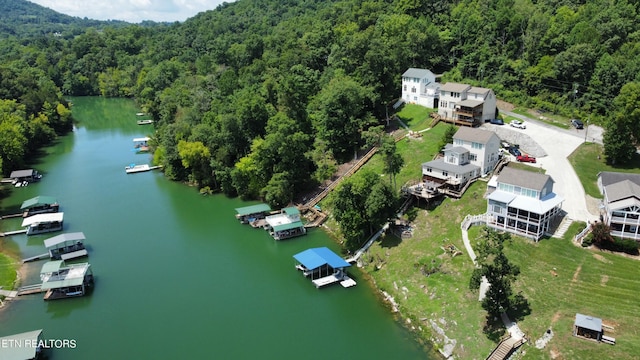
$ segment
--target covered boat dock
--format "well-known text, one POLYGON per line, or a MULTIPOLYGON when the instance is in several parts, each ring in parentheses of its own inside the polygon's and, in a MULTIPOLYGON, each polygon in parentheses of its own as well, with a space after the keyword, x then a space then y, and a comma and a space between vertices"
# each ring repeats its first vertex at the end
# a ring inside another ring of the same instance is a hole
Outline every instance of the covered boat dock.
POLYGON ((242 224, 246 224, 251 221, 265 218, 267 214, 271 213, 271 209, 268 204, 262 203, 263 204, 258 204, 250 206, 235 209, 237 213, 236 218, 240 220, 242 224))
POLYGON ((36 197, 26 200, 22 203, 21 209, 23 212, 23 217, 26 217, 41 213, 54 213, 59 211, 59 205, 57 201, 54 197, 50 196, 36 196, 36 197))
POLYGON ((26 234, 29 235, 57 231, 62 230, 64 213, 62 211, 57 213, 48 213, 38 214, 25 218, 22 223, 21 227, 27 227, 27 231, 26 234))
POLYGON ((298 208, 294 207, 288 207, 281 210, 281 212, 277 214, 268 216, 265 219, 268 225, 267 228, 270 232, 270 235, 276 240, 281 240, 303 235, 306 235, 306 229, 300 219, 300 212, 298 208))
POLYGON ((311 278, 313 285, 319 288, 339 281, 343 287, 349 287, 357 284, 346 274, 345 268, 352 266, 341 257, 326 247, 321 247, 317 248, 310 248, 293 256, 296 261, 296 269, 300 270, 305 277, 311 278))
POLYGON ((66 233, 44 240, 44 244, 49 252, 51 259, 58 260, 67 260, 89 255, 84 245, 85 235, 81 232, 76 232, 74 233, 66 233))
POLYGON ((31 331, 7 336, 0 337, 0 359, 7 360, 24 360, 39 359, 43 349, 42 345, 43 343, 42 335, 43 329, 31 331))
POLYGON ((41 285, 41 290, 46 292, 44 299, 49 300, 71 297, 82 296, 86 294, 88 287, 93 284, 93 276, 89 263, 83 263, 68 265, 62 260, 50 261, 44 264, 40 273, 40 277, 43 282, 41 285))

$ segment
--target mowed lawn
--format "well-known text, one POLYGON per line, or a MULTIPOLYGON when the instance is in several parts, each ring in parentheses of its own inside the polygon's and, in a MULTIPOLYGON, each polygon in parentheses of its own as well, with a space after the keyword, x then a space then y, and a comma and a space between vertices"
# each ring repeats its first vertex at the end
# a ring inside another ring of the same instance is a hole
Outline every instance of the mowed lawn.
POLYGON ((636 325, 640 319, 638 297, 640 293, 640 280, 637 276, 640 261, 619 255, 592 249, 586 249, 576 245, 571 241, 569 233, 574 234, 585 226, 581 224, 573 224, 565 239, 548 239, 535 243, 522 239, 516 239, 504 249, 510 260, 520 266, 521 274, 514 287, 515 292, 520 291, 530 301, 531 313, 518 323, 532 342, 524 349, 535 358, 551 358, 553 352, 563 359, 636 359, 640 353, 640 334, 636 325), (576 312, 601 318, 604 323, 615 327, 615 332, 604 331, 606 335, 616 338, 617 344, 613 346, 601 343, 597 343, 572 336, 572 331, 576 312), (550 327, 554 333, 554 337, 543 351, 536 349, 533 345, 550 327))

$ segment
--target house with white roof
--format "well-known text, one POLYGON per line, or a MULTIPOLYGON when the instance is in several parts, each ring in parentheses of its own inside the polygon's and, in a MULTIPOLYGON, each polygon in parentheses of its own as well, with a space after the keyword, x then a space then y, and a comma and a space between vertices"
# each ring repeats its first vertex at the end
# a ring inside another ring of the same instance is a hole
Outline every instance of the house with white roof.
POLYGON ((401 98, 403 102, 408 103, 417 104, 429 108, 437 108, 440 84, 436 82, 436 75, 429 70, 416 68, 409 68, 402 76, 402 93, 401 98))
POLYGON ((453 137, 453 144, 446 144, 443 157, 422 164, 423 182, 428 186, 434 188, 446 185, 451 188, 457 190, 473 179, 485 175, 493 170, 499 159, 500 140, 494 132, 474 128, 460 127, 453 137))
POLYGON ((640 240, 640 174, 623 173, 615 172, 602 172, 598 174, 598 186, 604 197, 602 203, 602 221, 611 227, 611 235, 622 238, 640 240))
POLYGON ((477 126, 496 117, 496 97, 492 89, 471 86, 467 84, 453 83, 446 83, 440 87, 438 112, 439 116, 446 121, 450 121, 457 124, 472 126, 477 126))
POLYGON ((487 196, 487 226, 497 229, 507 231, 522 236, 531 238, 537 241, 549 231, 552 221, 561 214, 563 198, 553 192, 553 180, 549 175, 505 167, 498 176, 496 190, 487 196))

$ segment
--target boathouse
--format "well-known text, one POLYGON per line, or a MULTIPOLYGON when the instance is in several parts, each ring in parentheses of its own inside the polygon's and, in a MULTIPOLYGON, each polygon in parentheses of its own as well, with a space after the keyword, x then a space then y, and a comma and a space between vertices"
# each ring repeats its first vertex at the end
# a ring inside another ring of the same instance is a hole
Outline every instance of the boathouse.
POLYGON ((33 182, 37 181, 41 179, 42 175, 37 172, 39 171, 32 169, 26 169, 24 170, 17 170, 11 172, 10 177, 14 183, 25 182, 33 182))
POLYGON ((351 266, 347 261, 326 247, 320 247, 318 248, 310 248, 293 256, 296 261, 296 269, 300 270, 305 277, 309 277, 316 288, 322 287, 339 281, 343 287, 349 287, 355 285, 355 281, 348 277, 345 269, 351 266))
POLYGON ((63 260, 45 262, 41 270, 40 277, 43 282, 41 285, 41 290, 46 292, 43 300, 49 300, 73 297, 84 296, 87 292, 88 288, 93 285, 93 275, 89 263, 83 263, 68 265, 63 260))
POLYGON ((54 197, 48 196, 36 196, 36 197, 26 200, 22 203, 21 209, 23 212, 23 217, 26 217, 41 213, 54 213, 59 211, 59 205, 54 197))
POLYGON ((241 221, 241 223, 246 224, 254 220, 260 219, 264 219, 266 215, 270 213, 271 209, 269 205, 264 203, 235 209, 237 213, 235 217, 241 221))
POLYGON ((63 226, 63 212, 59 212, 57 213, 46 213, 34 215, 26 218, 22 221, 22 226, 27 228, 26 234, 31 235, 50 232, 62 230, 63 226))
POLYGON ((43 329, 32 331, 6 336, 0 338, 0 359, 7 360, 31 360, 40 358, 43 349, 42 344, 44 344, 42 337, 43 329))
POLYGON ((295 207, 288 207, 281 210, 281 212, 277 214, 268 216, 265 218, 267 225, 267 229, 272 237, 276 240, 281 240, 303 235, 306 235, 306 229, 300 219, 300 211, 295 207))
POLYGON ((85 235, 81 232, 76 232, 74 233, 67 233, 52 237, 48 239, 44 240, 44 244, 48 251, 52 260, 67 260, 89 255, 84 245, 85 235))

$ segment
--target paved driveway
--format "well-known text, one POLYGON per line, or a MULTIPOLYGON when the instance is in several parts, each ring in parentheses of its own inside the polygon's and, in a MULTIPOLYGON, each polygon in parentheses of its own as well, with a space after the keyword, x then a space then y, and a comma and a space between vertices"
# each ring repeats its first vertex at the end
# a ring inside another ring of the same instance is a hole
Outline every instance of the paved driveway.
MULTIPOLYGON (((579 145, 585 141, 585 131, 572 129, 568 130, 562 129, 526 118, 517 114, 502 111, 502 113, 522 118, 527 122, 527 129, 523 130, 512 128, 513 130, 525 133, 543 148, 547 156, 537 158, 538 163, 530 165, 544 168, 554 181, 554 192, 564 197, 565 201, 562 206, 572 220, 590 221, 598 219, 598 214, 592 214, 588 211, 584 189, 567 158, 579 145)), ((594 136, 601 136, 601 132, 594 131, 589 127, 594 136)), ((483 126, 491 128, 497 126, 488 124, 483 126)), ((507 130, 507 125, 503 125, 501 131, 507 130)), ((589 141, 593 140, 588 133, 589 141)))

